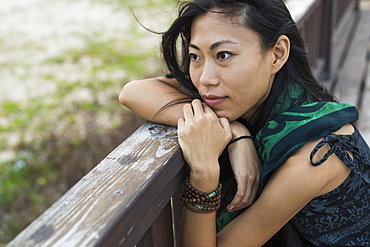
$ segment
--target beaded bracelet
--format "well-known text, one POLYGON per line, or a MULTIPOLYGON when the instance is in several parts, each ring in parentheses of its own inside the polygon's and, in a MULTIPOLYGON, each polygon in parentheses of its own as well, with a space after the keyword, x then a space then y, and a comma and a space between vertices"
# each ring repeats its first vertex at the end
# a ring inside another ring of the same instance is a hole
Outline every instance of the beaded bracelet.
POLYGON ((251 136, 243 135, 245 136, 241 136, 232 140, 227 144, 230 145, 239 140, 244 139, 255 139, 253 138, 255 137, 251 136))
POLYGON ((191 211, 197 213, 212 213, 216 211, 209 211, 199 210, 189 205, 189 204, 185 202, 183 203, 186 208, 191 211))
POLYGON ((220 207, 221 203, 221 199, 222 185, 223 184, 219 183, 217 189, 213 192, 208 193, 202 192, 193 187, 190 183, 188 177, 185 182, 185 187, 183 192, 180 198, 181 202, 189 209, 194 212, 209 212, 209 213, 217 211, 220 207), (190 205, 193 207, 191 209, 190 205))

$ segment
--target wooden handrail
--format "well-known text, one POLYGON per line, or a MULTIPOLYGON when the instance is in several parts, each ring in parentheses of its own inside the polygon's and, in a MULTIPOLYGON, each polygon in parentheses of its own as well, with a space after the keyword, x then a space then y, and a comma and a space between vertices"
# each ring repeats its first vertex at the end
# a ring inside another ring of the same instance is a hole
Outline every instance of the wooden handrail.
MULTIPOLYGON (((182 206, 175 199, 171 204, 171 199, 177 192, 187 173, 185 163, 178 146, 176 128, 147 122, 143 125, 85 176, 36 220, 9 243, 8 247, 47 246, 66 246, 70 247, 99 246, 123 246, 128 247, 135 246, 177 246, 178 227, 180 223, 182 206)), ((332 15, 334 10, 342 15, 349 9, 355 9, 351 4, 352 0, 343 0, 339 8, 336 0, 309 0, 299 9, 298 5, 291 9, 293 17, 313 54, 312 61, 313 67, 318 66, 320 59, 330 63, 332 55, 332 40, 334 31, 341 19, 332 15), (323 44, 328 46, 329 52, 322 51, 318 48, 323 44), (325 29, 325 20, 329 22, 329 29, 325 29)), ((286 0, 288 5, 292 6, 296 3, 302 4, 302 0, 286 0)))
MULTIPOLYGON (((184 179, 184 162, 178 147, 175 128, 151 123, 147 123, 142 126, 125 141, 120 145, 36 220, 13 240, 9 245, 14 247, 37 246, 66 246, 70 247, 93 246, 133 246, 138 243, 141 238, 168 203, 184 179)), ((167 225, 171 228, 171 218, 167 225)))

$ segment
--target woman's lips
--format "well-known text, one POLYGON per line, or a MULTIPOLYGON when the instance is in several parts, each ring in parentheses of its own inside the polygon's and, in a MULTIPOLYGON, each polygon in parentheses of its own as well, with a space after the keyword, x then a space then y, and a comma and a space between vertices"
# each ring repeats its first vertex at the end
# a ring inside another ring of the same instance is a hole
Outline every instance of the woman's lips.
POLYGON ((226 97, 222 97, 210 95, 206 95, 208 96, 203 96, 203 99, 208 106, 216 106, 222 104, 226 99, 226 97))

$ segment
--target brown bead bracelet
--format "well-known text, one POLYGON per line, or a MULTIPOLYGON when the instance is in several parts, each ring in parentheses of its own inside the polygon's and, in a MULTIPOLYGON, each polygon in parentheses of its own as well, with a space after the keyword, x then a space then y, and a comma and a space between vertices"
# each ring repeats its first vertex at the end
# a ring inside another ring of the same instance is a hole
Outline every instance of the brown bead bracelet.
POLYGON ((214 192, 206 193, 198 190, 191 185, 188 177, 185 182, 185 187, 183 192, 180 198, 181 202, 190 210, 194 212, 203 213, 209 212, 209 213, 217 211, 220 207, 221 203, 222 183, 219 183, 217 188, 214 192))
POLYGON ((208 211, 200 210, 189 205, 188 203, 184 202, 183 201, 184 206, 189 210, 196 213, 212 213, 216 211, 208 211))

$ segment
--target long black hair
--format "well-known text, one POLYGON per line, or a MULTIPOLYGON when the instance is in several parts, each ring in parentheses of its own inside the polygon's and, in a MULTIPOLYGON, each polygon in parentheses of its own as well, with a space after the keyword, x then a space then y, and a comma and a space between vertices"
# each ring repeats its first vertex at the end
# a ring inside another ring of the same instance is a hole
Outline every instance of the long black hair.
POLYGON ((211 11, 223 14, 227 17, 231 18, 256 32, 259 37, 262 50, 266 51, 274 47, 278 39, 282 35, 286 35, 289 39, 291 44, 290 55, 286 63, 276 75, 270 92, 268 97, 248 122, 253 124, 257 131, 265 124, 268 119, 275 117, 270 113, 279 96, 290 83, 298 83, 303 87, 304 92, 301 96, 303 101, 309 97, 316 101, 336 101, 333 97, 314 77, 308 61, 305 44, 286 6, 282 0, 196 0, 189 2, 184 2, 180 4, 178 17, 167 31, 162 36, 161 49, 164 60, 171 74, 186 88, 194 92, 198 92, 194 86, 189 75, 189 60, 188 49, 190 40, 191 28, 193 21, 197 16, 211 11))
MULTIPOLYGON (((286 35, 290 41, 290 54, 288 59, 285 64, 276 75, 271 89, 269 94, 265 101, 247 122, 248 127, 253 127, 250 131, 255 134, 268 120, 275 117, 274 114, 279 114, 279 112, 270 112, 277 103, 278 99, 282 92, 286 91, 289 85, 298 83, 304 89, 299 97, 298 102, 304 102, 309 99, 313 101, 335 101, 334 97, 315 79, 311 70, 308 60, 305 44, 286 6, 282 0, 195 0, 188 2, 184 2, 179 5, 179 14, 177 18, 166 32, 162 36, 161 50, 165 62, 171 75, 175 78, 189 91, 196 95, 197 90, 193 84, 189 75, 189 65, 190 59, 188 53, 188 49, 191 38, 191 27, 194 19, 198 16, 211 11, 222 14, 236 22, 256 32, 260 39, 261 49, 265 52, 274 47, 278 39, 282 35, 286 35)), ((265 246, 299 246, 300 237, 298 232, 288 223, 285 227, 278 232, 265 246)), ((226 166, 228 172, 221 172, 221 182, 226 183, 223 189, 228 188, 234 193, 223 193, 229 196, 236 192, 236 184, 233 176, 230 172, 230 167, 226 166)))

